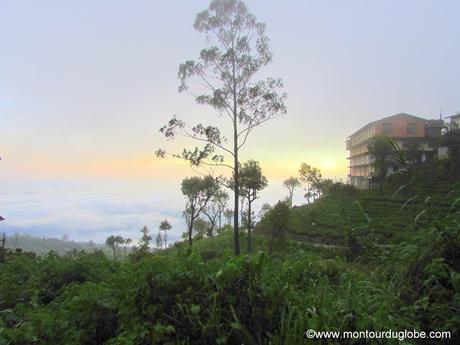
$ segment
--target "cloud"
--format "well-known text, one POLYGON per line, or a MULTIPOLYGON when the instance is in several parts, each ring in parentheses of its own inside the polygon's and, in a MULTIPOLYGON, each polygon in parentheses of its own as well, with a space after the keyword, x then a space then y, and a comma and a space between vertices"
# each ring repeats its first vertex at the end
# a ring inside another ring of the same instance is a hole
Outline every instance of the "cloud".
POLYGON ((103 242, 107 236, 114 234, 132 238, 135 243, 140 237, 139 230, 145 225, 155 234, 162 219, 168 219, 173 226, 168 236, 170 241, 178 240, 185 229, 184 222, 181 216, 182 205, 165 203, 160 200, 152 200, 148 197, 101 193, 83 193, 73 196, 64 192, 47 192, 45 193, 8 193, 0 194, 0 212, 6 219, 1 226, 9 232, 18 231, 22 233, 38 236, 51 237, 60 237, 65 234, 69 235, 72 240, 103 242))

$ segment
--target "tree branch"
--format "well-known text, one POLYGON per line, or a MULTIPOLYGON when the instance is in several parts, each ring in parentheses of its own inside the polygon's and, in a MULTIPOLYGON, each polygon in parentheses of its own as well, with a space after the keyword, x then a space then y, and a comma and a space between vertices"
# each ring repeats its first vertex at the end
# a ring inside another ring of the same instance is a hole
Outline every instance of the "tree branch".
POLYGON ((185 129, 182 129, 183 133, 185 133, 184 137, 188 137, 194 139, 198 141, 206 142, 215 146, 234 156, 234 153, 230 150, 221 145, 203 138, 197 137, 197 136, 190 133, 185 129))

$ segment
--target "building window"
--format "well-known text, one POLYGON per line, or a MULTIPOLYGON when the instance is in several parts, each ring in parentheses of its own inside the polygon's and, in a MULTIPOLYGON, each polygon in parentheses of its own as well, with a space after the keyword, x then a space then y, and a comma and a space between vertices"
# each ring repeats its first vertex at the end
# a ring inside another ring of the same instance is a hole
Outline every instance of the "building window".
POLYGON ((407 133, 408 134, 415 134, 417 131, 417 124, 415 123, 411 123, 407 124, 407 129, 406 127, 407 133))
POLYGON ((384 123, 383 126, 383 132, 385 135, 389 135, 393 133, 393 127, 391 123, 384 123))

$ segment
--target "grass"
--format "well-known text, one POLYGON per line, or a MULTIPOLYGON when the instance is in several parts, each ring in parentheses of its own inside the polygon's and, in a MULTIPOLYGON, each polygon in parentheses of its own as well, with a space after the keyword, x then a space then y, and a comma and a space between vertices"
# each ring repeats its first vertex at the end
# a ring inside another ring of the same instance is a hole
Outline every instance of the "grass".
MULTIPOLYGON (((292 209, 292 225, 290 232, 299 235, 309 236, 315 242, 346 244, 347 230, 363 228, 372 229, 380 243, 394 243, 413 236, 413 232, 416 228, 415 220, 419 214, 429 209, 431 218, 441 218, 448 214, 453 204, 460 194, 460 180, 449 176, 447 162, 440 162, 429 162, 420 166, 415 170, 414 175, 418 182, 417 187, 414 183, 410 184, 404 176, 396 175, 388 178, 384 186, 384 192, 381 196, 377 190, 361 191, 357 197, 324 197, 311 204, 292 209)), ((459 211, 458 204, 453 211, 459 211)), ((423 222, 423 217, 419 216, 418 220, 423 222)))

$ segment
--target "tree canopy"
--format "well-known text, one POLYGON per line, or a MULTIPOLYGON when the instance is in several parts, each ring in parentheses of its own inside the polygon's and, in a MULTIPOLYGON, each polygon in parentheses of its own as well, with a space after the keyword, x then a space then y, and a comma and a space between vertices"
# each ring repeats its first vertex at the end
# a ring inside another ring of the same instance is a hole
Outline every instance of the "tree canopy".
POLYGON ((293 201, 293 196, 295 188, 299 187, 300 186, 300 182, 298 178, 291 176, 291 177, 287 179, 283 182, 283 186, 287 188, 288 189, 289 197, 289 202, 291 207, 292 207, 293 201))
POLYGON ((319 169, 302 162, 299 171, 300 181, 306 184, 305 191, 305 197, 309 203, 310 199, 314 199, 318 197, 319 191, 319 187, 321 182, 322 176, 321 172, 319 169))
POLYGON ((204 177, 194 176, 195 177, 185 178, 182 182, 181 190, 186 199, 186 209, 185 214, 189 229, 188 233, 189 243, 192 246, 193 225, 195 220, 207 206, 210 200, 216 193, 219 189, 219 185, 213 177, 208 175, 204 177))
POLYGON ((163 243, 166 249, 167 247, 167 231, 169 231, 172 227, 168 220, 165 220, 160 223, 159 230, 164 232, 164 235, 162 241, 162 245, 163 243))

